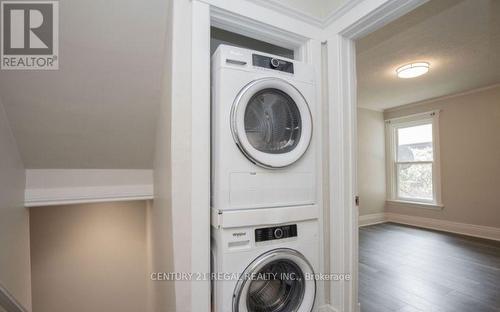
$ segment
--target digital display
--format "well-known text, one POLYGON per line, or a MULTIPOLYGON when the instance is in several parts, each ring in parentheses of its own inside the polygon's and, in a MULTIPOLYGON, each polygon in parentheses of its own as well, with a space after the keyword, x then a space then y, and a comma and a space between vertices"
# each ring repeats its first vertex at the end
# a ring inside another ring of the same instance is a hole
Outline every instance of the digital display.
POLYGON ((266 56, 255 54, 252 55, 253 59, 253 64, 254 66, 266 68, 281 71, 290 73, 294 74, 294 67, 292 62, 291 62, 276 58, 273 58, 266 56))
POLYGON ((288 238, 297 236, 297 224, 289 225, 275 227, 261 228, 255 230, 255 241, 258 242, 273 240, 280 239, 288 238))

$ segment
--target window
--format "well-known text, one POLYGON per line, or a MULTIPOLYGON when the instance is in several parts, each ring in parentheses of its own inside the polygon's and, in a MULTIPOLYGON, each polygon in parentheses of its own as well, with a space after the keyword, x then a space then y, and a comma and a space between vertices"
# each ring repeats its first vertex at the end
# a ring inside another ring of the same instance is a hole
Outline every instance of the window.
POLYGON ((411 202, 441 206, 439 164, 438 127, 438 112, 431 112, 397 119, 387 120, 388 170, 388 199, 394 201, 411 202))

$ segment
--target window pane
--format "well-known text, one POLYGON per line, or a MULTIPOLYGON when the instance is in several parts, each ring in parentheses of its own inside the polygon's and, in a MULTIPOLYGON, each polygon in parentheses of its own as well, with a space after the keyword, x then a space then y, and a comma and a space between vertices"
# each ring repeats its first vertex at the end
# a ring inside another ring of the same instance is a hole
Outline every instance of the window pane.
POLYGON ((399 198, 429 200, 433 200, 432 166, 432 164, 397 164, 397 170, 398 178, 397 176, 398 184, 397 189, 399 198))
POLYGON ((401 128, 397 129, 398 144, 397 153, 398 154, 397 158, 398 162, 425 161, 433 161, 432 124, 425 124, 416 126, 401 128))

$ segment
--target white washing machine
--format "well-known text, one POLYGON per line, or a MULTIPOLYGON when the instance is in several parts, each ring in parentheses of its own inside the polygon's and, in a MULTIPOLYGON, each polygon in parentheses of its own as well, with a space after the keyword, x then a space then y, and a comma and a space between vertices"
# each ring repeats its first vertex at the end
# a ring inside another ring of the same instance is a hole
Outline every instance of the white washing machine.
POLYGON ((318 220, 313 220, 303 221, 261 226, 253 226, 222 228, 212 228, 212 312, 311 312, 315 308, 316 294, 316 281, 313 274, 318 271, 319 259, 318 220))
POLYGON ((314 71, 311 65, 255 51, 228 46, 221 44, 212 57, 212 201, 212 208, 219 211, 279 207, 314 205, 316 201, 315 180, 315 145, 313 133, 313 118, 316 104, 314 78, 314 71))

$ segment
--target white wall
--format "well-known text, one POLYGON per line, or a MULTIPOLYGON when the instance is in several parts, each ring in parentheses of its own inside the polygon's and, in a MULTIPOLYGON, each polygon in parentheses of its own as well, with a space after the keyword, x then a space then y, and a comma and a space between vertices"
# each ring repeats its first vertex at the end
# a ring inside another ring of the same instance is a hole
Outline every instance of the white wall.
POLYGON ((111 311, 130 312, 147 311, 147 285, 149 278, 147 271, 146 200, 121 202, 35 207, 30 209, 31 253, 32 272, 33 312, 66 312, 111 311))
POLYGON ((29 246, 29 213, 24 207, 25 171, 13 136, 2 104, 0 101, 0 281, 17 300, 28 309, 31 309, 30 253, 29 246))
MULTIPOLYGON (((174 39, 173 32, 173 6, 175 1, 170 1, 165 42, 166 46, 164 60, 162 91, 162 96, 156 131, 156 139, 154 161, 154 201, 150 211, 151 257, 152 257, 151 270, 157 272, 174 272, 173 241, 172 196, 172 130, 172 80, 174 39)), ((151 282, 150 287, 152 294, 152 308, 154 312, 175 311, 176 306, 174 282, 151 282)))
POLYGON ((385 126, 383 112, 368 110, 369 109, 358 108, 358 114, 357 118, 358 128, 358 190, 360 198, 359 212, 360 216, 369 214, 382 213, 384 209, 386 197, 385 156, 385 126))
POLYGON ((442 199, 445 208, 441 210, 433 210, 418 208, 413 208, 403 205, 388 205, 386 211, 390 212, 477 225, 500 227, 499 207, 500 161, 500 85, 492 88, 458 96, 454 96, 403 107, 385 112, 385 118, 391 118, 438 109, 441 110, 439 125, 441 161, 442 199))

